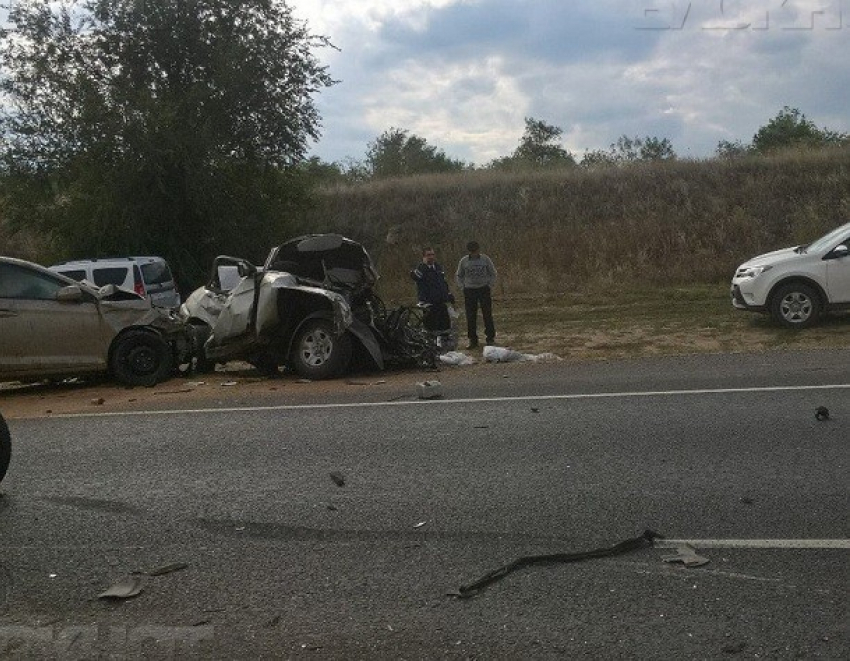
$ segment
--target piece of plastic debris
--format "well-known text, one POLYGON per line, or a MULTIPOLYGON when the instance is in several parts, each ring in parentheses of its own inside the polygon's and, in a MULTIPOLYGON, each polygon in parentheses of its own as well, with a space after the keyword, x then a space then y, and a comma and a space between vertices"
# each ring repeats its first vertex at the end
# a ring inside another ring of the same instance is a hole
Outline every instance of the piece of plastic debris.
POLYGON ((141 581, 138 577, 128 577, 114 584, 105 591, 98 595, 98 599, 128 599, 137 596, 142 592, 141 581))
POLYGON ((382 385, 387 383, 387 381, 385 380, 376 380, 373 385, 382 385))
POLYGON ((694 548, 686 544, 678 546, 676 555, 662 556, 662 561, 669 563, 680 563, 689 568, 702 566, 709 563, 709 559, 697 554, 694 548))
POLYGON ((427 526, 427 521, 422 521, 413 526, 416 530, 417 529, 424 527, 426 524, 427 526))
POLYGON ((417 383, 417 394, 420 399, 436 399, 442 397, 442 385, 439 381, 433 380, 428 381, 417 383))
POLYGON ((337 487, 343 487, 345 484, 345 479, 342 473, 338 472, 330 472, 329 475, 332 481, 335 483, 337 487))
POLYGON ((313 382, 309 379, 303 378, 297 380, 296 383, 302 384, 306 384, 311 383, 313 382))
POLYGON ((829 410, 823 406, 819 406, 816 410, 815 415, 816 419, 820 421, 824 421, 829 419, 829 410))
POLYGON ((192 381, 194 382, 189 382, 187 385, 194 387, 195 387, 207 384, 203 381, 192 381))
POLYGON ((101 397, 99 398, 95 398, 91 400, 91 404, 94 405, 102 405, 105 403, 105 399, 101 397))
POLYGON ((228 387, 237 385, 239 383, 236 381, 225 381, 227 382, 222 382, 220 385, 224 387, 228 387))
POLYGON ((439 356, 440 363, 441 362, 448 365, 455 365, 462 366, 475 364, 475 359, 459 351, 450 351, 439 356))

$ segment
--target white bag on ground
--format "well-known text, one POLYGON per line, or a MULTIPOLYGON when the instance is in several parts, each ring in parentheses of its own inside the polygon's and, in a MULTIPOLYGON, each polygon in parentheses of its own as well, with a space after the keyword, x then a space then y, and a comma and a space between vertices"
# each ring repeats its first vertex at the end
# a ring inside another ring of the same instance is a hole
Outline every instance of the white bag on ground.
POLYGON ((497 363, 506 362, 516 362, 529 361, 538 362, 548 360, 560 360, 560 358, 552 353, 545 353, 537 355, 529 354, 524 354, 514 350, 502 347, 492 346, 489 345, 484 347, 483 352, 484 361, 497 363))

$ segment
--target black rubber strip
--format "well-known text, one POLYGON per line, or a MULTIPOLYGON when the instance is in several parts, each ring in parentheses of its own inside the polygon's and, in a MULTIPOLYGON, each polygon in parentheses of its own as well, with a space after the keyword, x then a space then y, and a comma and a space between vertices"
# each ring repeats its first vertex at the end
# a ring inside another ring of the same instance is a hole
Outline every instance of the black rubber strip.
POLYGON ((644 548, 651 547, 654 539, 663 539, 662 535, 650 530, 645 530, 643 534, 635 538, 625 540, 610 547, 597 549, 589 551, 530 556, 524 556, 502 567, 488 573, 472 583, 460 587, 456 596, 467 598, 474 596, 484 588, 500 580, 509 574, 526 566, 576 562, 591 559, 620 555, 644 548))

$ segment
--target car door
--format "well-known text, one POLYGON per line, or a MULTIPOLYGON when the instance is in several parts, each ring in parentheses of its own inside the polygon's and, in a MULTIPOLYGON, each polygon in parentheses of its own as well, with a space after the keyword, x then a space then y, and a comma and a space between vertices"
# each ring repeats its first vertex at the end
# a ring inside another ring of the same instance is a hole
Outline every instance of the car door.
POLYGON ((850 248, 850 237, 848 237, 826 255, 827 280, 828 294, 831 304, 845 304, 850 302, 850 248))
POLYGON ((19 264, 1 263, 0 268, 0 372, 20 376, 106 369, 108 345, 107 330, 103 322, 94 296, 84 291, 82 300, 61 302, 57 300, 57 293, 68 285, 67 281, 19 264))

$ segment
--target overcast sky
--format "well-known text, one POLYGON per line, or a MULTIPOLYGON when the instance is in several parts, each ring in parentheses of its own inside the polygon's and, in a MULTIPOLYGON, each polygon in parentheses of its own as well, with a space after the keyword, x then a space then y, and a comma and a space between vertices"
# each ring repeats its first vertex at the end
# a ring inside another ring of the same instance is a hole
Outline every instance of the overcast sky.
POLYGON ((364 158, 368 142, 390 127, 407 129, 456 158, 480 164, 512 152, 522 134, 525 116, 540 119, 564 129, 563 145, 579 157, 588 149, 605 149, 621 135, 668 137, 680 158, 712 156, 719 140, 750 142, 754 133, 785 106, 797 107, 819 126, 850 133, 850 0, 463 0, 287 0, 297 17, 307 20, 312 32, 328 36, 340 52, 326 49, 318 54, 339 84, 318 96, 324 135, 312 152, 327 161, 364 158))

